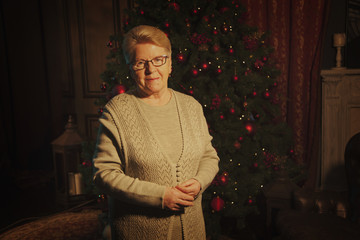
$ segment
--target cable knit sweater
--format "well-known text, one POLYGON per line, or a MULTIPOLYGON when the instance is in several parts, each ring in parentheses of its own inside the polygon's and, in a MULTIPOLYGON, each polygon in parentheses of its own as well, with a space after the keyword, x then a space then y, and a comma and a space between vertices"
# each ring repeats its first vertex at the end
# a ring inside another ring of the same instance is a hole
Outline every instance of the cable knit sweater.
POLYGON ((205 229, 201 204, 201 194, 211 182, 218 170, 218 158, 215 150, 211 144, 211 140, 201 106, 194 98, 172 90, 172 94, 175 99, 177 111, 179 117, 182 139, 182 154, 177 162, 171 161, 165 153, 137 101, 134 95, 130 93, 121 94, 113 98, 106 106, 103 115, 100 119, 100 124, 98 140, 94 158, 94 166, 96 170, 94 180, 98 187, 110 196, 110 215, 112 226, 113 239, 171 239, 174 216, 180 214, 183 228, 184 240, 190 240, 205 239, 205 229), (174 186, 191 178, 197 179, 201 185, 201 192, 192 207, 186 207, 182 213, 173 212, 163 208, 163 197, 167 186, 174 186))

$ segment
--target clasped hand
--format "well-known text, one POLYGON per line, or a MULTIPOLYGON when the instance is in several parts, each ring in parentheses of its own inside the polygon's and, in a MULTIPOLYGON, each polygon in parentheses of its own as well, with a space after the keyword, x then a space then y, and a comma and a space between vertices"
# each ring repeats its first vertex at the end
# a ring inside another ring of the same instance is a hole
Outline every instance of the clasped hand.
POLYGON ((183 207, 192 206, 194 205, 193 200, 194 202, 195 198, 200 191, 201 185, 200 187, 200 183, 196 180, 194 179, 190 179, 180 184, 175 187, 167 187, 165 191, 164 198, 164 206, 169 209, 175 211, 180 211, 183 207))

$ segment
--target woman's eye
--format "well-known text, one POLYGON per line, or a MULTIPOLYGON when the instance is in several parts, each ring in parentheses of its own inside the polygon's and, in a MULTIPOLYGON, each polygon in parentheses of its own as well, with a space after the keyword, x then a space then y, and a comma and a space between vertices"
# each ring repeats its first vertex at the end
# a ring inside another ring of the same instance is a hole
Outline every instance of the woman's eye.
POLYGON ((161 63, 162 62, 162 58, 155 58, 153 61, 156 63, 161 63))

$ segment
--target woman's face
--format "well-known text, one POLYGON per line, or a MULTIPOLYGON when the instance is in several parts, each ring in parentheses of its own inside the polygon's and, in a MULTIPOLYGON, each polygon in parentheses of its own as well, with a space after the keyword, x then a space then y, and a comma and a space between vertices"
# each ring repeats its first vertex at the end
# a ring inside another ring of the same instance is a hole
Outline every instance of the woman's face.
POLYGON ((158 57, 166 55, 168 57, 165 64, 159 67, 155 67, 152 62, 145 62, 145 68, 140 70, 134 70, 131 65, 131 73, 133 78, 136 82, 138 89, 144 94, 148 96, 155 94, 161 94, 166 92, 168 87, 168 78, 171 71, 171 56, 169 56, 165 48, 160 47, 150 43, 143 43, 135 45, 135 50, 134 61, 144 60, 149 61, 158 57))

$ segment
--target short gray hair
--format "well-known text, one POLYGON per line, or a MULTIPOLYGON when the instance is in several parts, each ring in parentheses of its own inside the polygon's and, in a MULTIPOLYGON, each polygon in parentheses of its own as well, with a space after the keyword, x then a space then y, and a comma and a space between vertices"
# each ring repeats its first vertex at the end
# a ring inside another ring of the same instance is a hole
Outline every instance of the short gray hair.
POLYGON ((134 59, 134 52, 136 44, 145 43, 150 43, 160 47, 165 48, 168 52, 170 58, 171 56, 171 44, 169 39, 165 33, 161 30, 155 27, 147 25, 140 25, 133 28, 125 34, 122 46, 123 51, 125 59, 127 64, 130 64, 134 59))

